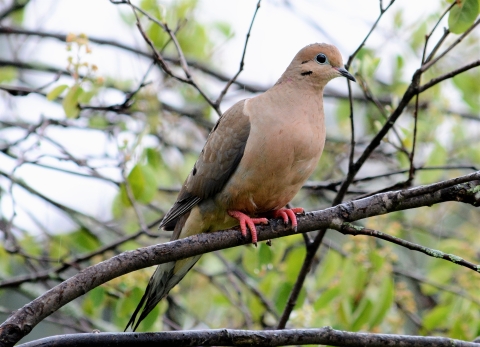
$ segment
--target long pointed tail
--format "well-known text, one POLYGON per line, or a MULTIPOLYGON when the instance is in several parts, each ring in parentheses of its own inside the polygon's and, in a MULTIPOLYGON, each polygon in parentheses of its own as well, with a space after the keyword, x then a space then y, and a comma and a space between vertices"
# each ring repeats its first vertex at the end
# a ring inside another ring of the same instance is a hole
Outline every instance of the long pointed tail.
POLYGON ((159 265, 151 278, 143 296, 128 323, 125 329, 125 331, 131 326, 134 332, 143 319, 151 312, 161 299, 165 297, 169 292, 186 274, 194 265, 198 261, 201 255, 189 258, 188 258, 175 262, 171 262, 159 265), (142 311, 137 321, 135 322, 137 315, 141 309, 142 311))

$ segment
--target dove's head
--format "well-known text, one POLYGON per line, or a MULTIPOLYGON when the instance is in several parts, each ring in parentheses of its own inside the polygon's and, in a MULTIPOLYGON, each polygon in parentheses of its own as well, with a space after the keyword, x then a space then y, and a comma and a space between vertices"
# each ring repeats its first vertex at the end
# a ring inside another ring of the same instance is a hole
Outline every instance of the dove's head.
POLYGON ((352 81, 356 82, 355 78, 344 68, 342 57, 339 51, 335 46, 323 43, 315 43, 302 48, 297 54, 287 69, 286 74, 290 78, 294 77, 309 82, 308 84, 313 84, 323 88, 327 82, 336 77, 345 77, 352 81))

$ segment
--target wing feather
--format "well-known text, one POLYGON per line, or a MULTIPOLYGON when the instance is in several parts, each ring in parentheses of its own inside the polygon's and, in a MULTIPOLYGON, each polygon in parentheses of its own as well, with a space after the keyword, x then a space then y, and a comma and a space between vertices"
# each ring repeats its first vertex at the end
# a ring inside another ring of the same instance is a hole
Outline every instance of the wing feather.
POLYGON ((237 168, 243 156, 250 131, 250 118, 243 113, 245 100, 241 100, 223 114, 208 137, 205 145, 198 159, 183 186, 175 203, 165 216, 159 226, 172 230, 178 218, 190 210, 201 201, 212 197, 220 191, 237 168))

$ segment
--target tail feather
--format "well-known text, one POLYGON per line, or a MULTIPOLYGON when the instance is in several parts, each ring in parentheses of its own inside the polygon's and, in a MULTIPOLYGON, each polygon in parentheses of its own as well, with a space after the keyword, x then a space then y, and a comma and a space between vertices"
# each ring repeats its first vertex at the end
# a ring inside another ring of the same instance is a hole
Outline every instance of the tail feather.
POLYGON ((128 323, 124 331, 126 331, 131 326, 133 332, 137 329, 139 325, 155 307, 169 292, 177 283, 181 281, 186 274, 194 265, 198 261, 201 256, 200 255, 178 261, 176 262, 171 262, 159 265, 156 269, 150 280, 145 292, 140 301, 128 323), (141 309, 142 311, 137 321, 136 318, 141 309))

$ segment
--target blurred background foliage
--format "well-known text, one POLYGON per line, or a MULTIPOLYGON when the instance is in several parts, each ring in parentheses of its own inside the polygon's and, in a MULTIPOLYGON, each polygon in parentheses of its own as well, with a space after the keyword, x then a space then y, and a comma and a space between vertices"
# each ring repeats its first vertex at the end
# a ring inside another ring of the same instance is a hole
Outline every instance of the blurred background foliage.
MULTIPOLYGON (((169 240, 169 235, 154 226, 173 202, 218 116, 195 89, 163 74, 158 67, 147 62, 136 80, 103 74, 91 58, 97 58, 98 41, 78 32, 57 38, 54 44, 63 46, 70 53, 63 66, 50 66, 48 60, 25 54, 21 47, 34 41, 36 45, 46 44, 46 36, 39 34, 8 35, 4 29, 0 34, 0 96, 3 109, 0 114, 0 321, 9 313, 86 266, 99 262, 120 252, 169 240), (64 189, 88 190, 93 179, 111 187, 115 193, 103 202, 103 209, 95 216, 85 210, 86 199, 73 194, 61 201, 48 194, 57 174, 67 181, 64 189), (36 213, 37 205, 50 205, 66 220, 55 232, 47 228, 36 213), (27 179, 32 166, 47 169, 55 176, 44 186, 27 179), (142 232, 142 224, 149 225, 154 238, 142 232), (51 116, 52 105, 61 111, 59 116, 51 116), (27 113, 39 112, 40 117, 30 117, 27 113), (96 146, 94 150, 85 144, 90 141, 96 146)), ((470 340, 480 335, 480 276, 467 269, 369 237, 348 237, 329 231, 287 326, 299 328, 330 326, 341 330, 434 335, 470 340)), ((192 271, 140 326, 139 331, 203 328, 275 328, 306 255, 302 235, 273 240, 272 245, 245 246, 204 255, 192 271)), ((475 67, 420 94, 418 118, 413 186, 440 181, 480 169, 480 69, 475 67)), ((389 8, 392 20, 384 25, 385 37, 400 41, 394 54, 368 44, 361 49, 350 68, 360 82, 354 87, 354 114, 357 146, 354 156, 359 156, 399 102, 423 56, 425 38, 451 3, 439 0, 427 18, 414 24, 405 23, 402 7, 389 8)), ((364 226, 463 257, 475 263, 480 263, 479 214, 473 207, 452 202, 425 208, 388 214, 363 221, 364 226)), ((193 63, 196 82, 209 95, 216 95, 226 82, 215 56, 217 47, 237 35, 227 21, 206 21, 198 14, 199 0, 168 1, 142 0, 137 6, 149 16, 168 25, 174 31, 187 60, 193 63)), ((98 330, 122 331, 141 297, 154 268, 134 272, 92 290, 45 320, 26 340, 57 333, 98 330)), ((311 211, 329 207, 347 170, 350 141, 350 104, 344 87, 342 95, 331 93, 326 98, 328 114, 328 140, 317 170, 291 204, 311 211)), ((346 199, 373 193, 408 180, 414 125, 414 101, 361 170, 346 199)), ((480 57, 478 28, 473 30, 458 46, 423 75, 423 83, 480 57)), ((478 17, 478 1, 461 1, 442 22, 451 32, 444 44, 445 48, 464 33, 478 17)), ((172 39, 155 22, 140 14, 142 27, 158 51, 168 57, 173 71, 181 73, 172 39)), ((2 27, 22 29, 24 12, 31 4, 27 0, 0 3, 2 27)), ((256 94, 251 91, 259 84, 242 81, 246 87, 235 85, 232 92, 236 100, 256 94)), ((117 12, 131 31, 137 30, 131 9, 117 12)), ((117 47, 116 54, 128 54, 127 50, 117 47)), ((144 42, 138 51, 150 52, 144 42)), ((118 9, 112 4, 112 16, 118 9)), ((427 52, 437 43, 433 40, 427 52)))

